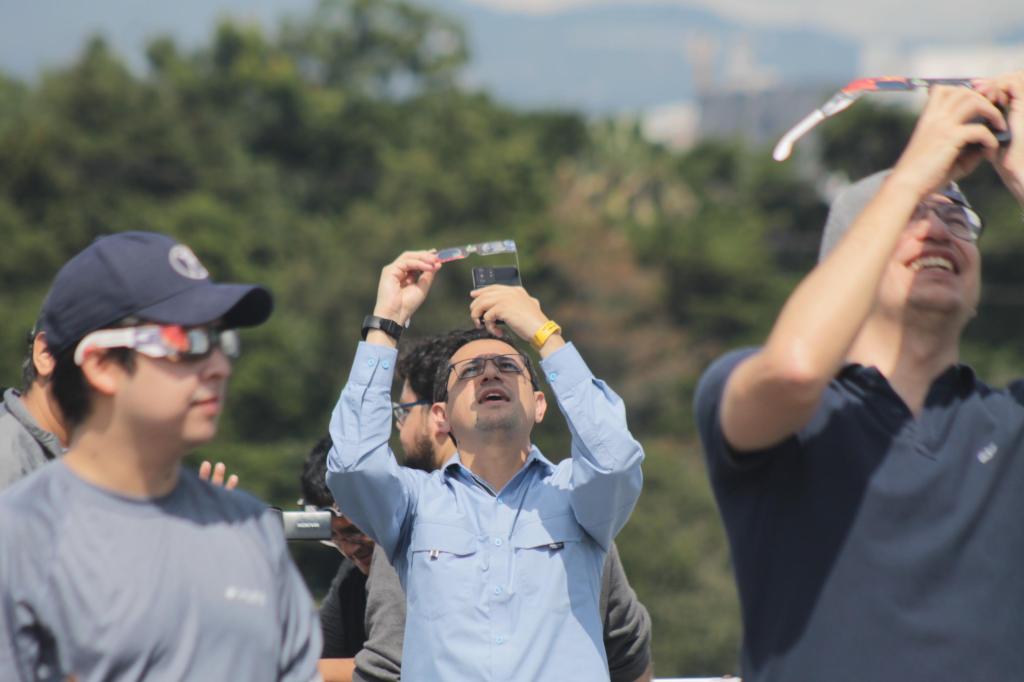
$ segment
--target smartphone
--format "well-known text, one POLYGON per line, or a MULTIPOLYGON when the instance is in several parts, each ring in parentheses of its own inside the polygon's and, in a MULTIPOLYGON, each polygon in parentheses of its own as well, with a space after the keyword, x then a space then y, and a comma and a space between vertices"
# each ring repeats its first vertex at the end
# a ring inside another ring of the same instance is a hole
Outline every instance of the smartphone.
POLYGON ((517 266, 500 266, 498 267, 476 267, 472 269, 473 283, 473 288, 476 289, 495 284, 514 286, 521 286, 521 281, 517 266))
MULTIPOLYGON (((983 123, 993 133, 1000 146, 1007 146, 1012 140, 1012 134, 1009 128, 1001 131, 992 127, 986 119, 982 117, 978 117, 971 120, 972 123, 983 123)), ((999 107, 1000 112, 1006 117, 1007 112, 1004 107, 999 107)))

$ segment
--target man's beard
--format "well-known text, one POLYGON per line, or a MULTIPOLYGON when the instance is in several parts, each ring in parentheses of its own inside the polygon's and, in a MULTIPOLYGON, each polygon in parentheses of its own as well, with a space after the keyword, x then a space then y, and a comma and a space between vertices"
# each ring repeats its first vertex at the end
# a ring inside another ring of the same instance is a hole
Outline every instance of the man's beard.
POLYGON ((475 426, 476 430, 484 432, 505 431, 511 431, 519 427, 522 421, 519 413, 508 409, 505 413, 478 415, 475 426))
POLYGON ((409 468, 430 472, 435 471, 435 454, 433 444, 427 436, 421 435, 415 439, 414 445, 412 449, 405 452, 405 460, 404 465, 409 468))

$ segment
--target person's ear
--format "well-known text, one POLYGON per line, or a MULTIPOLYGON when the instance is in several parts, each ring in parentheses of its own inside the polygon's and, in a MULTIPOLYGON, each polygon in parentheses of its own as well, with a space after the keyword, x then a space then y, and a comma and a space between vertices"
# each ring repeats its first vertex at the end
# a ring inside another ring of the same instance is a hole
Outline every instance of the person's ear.
POLYGON ((56 362, 48 347, 45 337, 45 332, 40 332, 33 338, 32 355, 32 361, 37 374, 40 378, 47 379, 51 376, 54 370, 56 362))
POLYGON ((104 352, 91 352, 86 354, 81 366, 81 370, 88 386, 100 394, 108 396, 115 394, 122 378, 127 374, 125 368, 104 352))
POLYGON ((447 414, 447 407, 446 403, 436 402, 430 406, 430 419, 432 424, 433 430, 435 434, 442 434, 446 436, 451 433, 451 426, 447 414))
POLYGON ((547 410, 546 398, 543 391, 534 391, 535 404, 534 413, 534 420, 537 425, 542 422, 547 410))

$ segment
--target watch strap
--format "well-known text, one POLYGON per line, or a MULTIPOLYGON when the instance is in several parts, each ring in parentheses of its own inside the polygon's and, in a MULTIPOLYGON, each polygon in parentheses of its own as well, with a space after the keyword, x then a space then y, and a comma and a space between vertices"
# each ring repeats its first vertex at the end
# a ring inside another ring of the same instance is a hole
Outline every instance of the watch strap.
POLYGON ((398 342, 403 331, 404 327, 395 321, 373 315, 369 315, 364 318, 362 326, 362 339, 365 340, 369 331, 375 329, 382 331, 389 336, 396 342, 398 342))

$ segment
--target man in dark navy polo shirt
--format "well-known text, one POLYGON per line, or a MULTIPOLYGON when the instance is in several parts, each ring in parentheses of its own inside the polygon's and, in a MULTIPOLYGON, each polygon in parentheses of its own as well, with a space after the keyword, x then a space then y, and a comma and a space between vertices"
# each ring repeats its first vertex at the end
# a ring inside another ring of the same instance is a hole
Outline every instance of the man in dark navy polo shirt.
POLYGON ((995 391, 959 362, 959 339, 980 298, 980 220, 953 182, 988 158, 1018 201, 1024 204, 1024 71, 975 84, 976 88, 935 87, 903 154, 892 170, 857 183, 832 205, 819 263, 790 296, 763 347, 721 357, 705 374, 698 389, 696 411, 713 486, 730 541, 744 620, 743 679, 747 682, 769 681, 1010 680, 1024 676, 1024 583, 1017 575, 1024 553, 1024 382, 995 391), (1021 131, 1002 149, 991 129, 1021 131))

